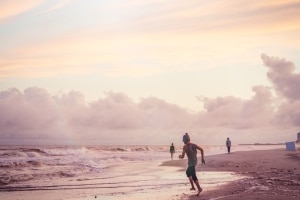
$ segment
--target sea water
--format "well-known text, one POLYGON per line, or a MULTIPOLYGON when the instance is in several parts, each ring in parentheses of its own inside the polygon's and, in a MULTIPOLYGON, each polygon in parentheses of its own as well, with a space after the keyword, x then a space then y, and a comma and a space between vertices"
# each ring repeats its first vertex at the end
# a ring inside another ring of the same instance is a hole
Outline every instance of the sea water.
MULTIPOLYGON (((169 191, 168 194, 175 194, 185 190, 190 186, 183 170, 179 171, 180 167, 175 167, 159 166, 162 162, 170 160, 169 146, 163 145, 137 145, 131 146, 117 145, 115 146, 4 146, 0 147, 0 199, 9 193, 9 195, 22 194, 29 192, 38 194, 42 191, 44 196, 35 198, 38 199, 46 199, 46 195, 62 192, 71 191, 61 199, 87 198, 91 197, 101 199, 123 199, 124 195, 129 199, 134 199, 139 193, 138 197, 145 195, 145 199, 163 199, 163 197, 159 197, 159 191, 169 191)), ((202 187, 207 188, 222 184, 240 178, 234 174, 227 172, 204 172, 198 171, 197 173, 202 187)), ((232 147, 233 151, 244 151, 278 148, 281 147, 271 145, 245 145, 232 147)), ((214 145, 201 146, 205 151, 205 155, 209 155, 226 153, 226 147, 214 145)), ((181 152, 182 146, 176 148, 174 159, 178 159, 178 156, 181 152)), ((22 200, 22 195, 17 198, 22 200)), ((35 199, 34 195, 31 199, 35 199)))

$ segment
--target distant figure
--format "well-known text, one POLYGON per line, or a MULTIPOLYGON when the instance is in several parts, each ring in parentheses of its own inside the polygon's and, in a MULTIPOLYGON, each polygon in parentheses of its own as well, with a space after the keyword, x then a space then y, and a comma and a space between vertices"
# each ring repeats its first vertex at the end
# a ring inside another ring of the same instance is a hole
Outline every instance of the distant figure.
POLYGON ((226 143, 227 148, 228 152, 228 154, 230 154, 231 142, 229 138, 227 138, 226 143))
POLYGON ((184 158, 185 154, 187 154, 188 160, 188 167, 186 171, 186 174, 189 179, 191 186, 191 190, 195 190, 194 183, 196 184, 198 191, 197 195, 195 196, 199 196, 202 191, 202 189, 200 186, 198 179, 196 175, 196 170, 195 168, 197 164, 197 150, 200 150, 201 154, 202 162, 202 164, 205 164, 204 156, 204 152, 202 148, 197 145, 190 142, 190 138, 188 134, 186 133, 183 137, 183 141, 185 145, 183 146, 183 150, 181 155, 179 155, 179 158, 182 159, 184 158))
POLYGON ((171 160, 172 159, 173 161, 173 155, 175 152, 175 148, 173 144, 173 142, 170 147, 171 160))

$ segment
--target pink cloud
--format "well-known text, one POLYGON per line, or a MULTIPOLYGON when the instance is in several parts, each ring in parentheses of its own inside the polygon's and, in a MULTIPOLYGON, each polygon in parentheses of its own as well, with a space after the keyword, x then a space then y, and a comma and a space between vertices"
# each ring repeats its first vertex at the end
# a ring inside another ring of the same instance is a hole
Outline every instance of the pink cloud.
POLYGON ((299 128, 300 122, 300 112, 299 87, 297 87, 300 77, 295 71, 295 65, 283 59, 262 55, 263 62, 268 68, 267 75, 271 82, 273 87, 259 86, 254 86, 252 90, 254 94, 250 99, 243 99, 231 96, 212 98, 202 97, 197 99, 203 103, 203 110, 195 113, 191 113, 185 109, 155 97, 142 98, 138 103, 124 93, 109 92, 105 93, 105 97, 92 102, 86 102, 84 95, 80 92, 74 91, 60 95, 50 95, 45 89, 34 87, 26 89, 22 92, 15 88, 10 89, 0 92, 0 136, 2 143, 15 141, 32 140, 33 144, 35 140, 49 141, 56 143, 63 143, 72 140, 83 143, 95 143, 100 144, 115 143, 134 143, 139 144, 151 142, 155 144, 168 143, 175 138, 181 137, 182 133, 188 131, 194 133, 192 138, 199 139, 205 143, 212 142, 218 142, 229 135, 234 134, 235 138, 241 141, 245 138, 252 141, 256 139, 274 140, 283 138, 280 133, 290 131, 285 134, 291 134, 299 128))
POLYGON ((261 56, 265 66, 267 67, 269 71, 268 70, 267 76, 274 86, 276 92, 284 96, 289 99, 300 99, 300 73, 296 73, 295 70, 295 64, 282 58, 275 57, 271 57, 264 54, 261 55, 263 56, 261 56))
POLYGON ((269 119, 272 115, 273 110, 271 102, 272 102, 272 96, 270 92, 269 88, 262 86, 256 86, 252 89, 255 94, 250 100, 244 100, 239 98, 233 97, 220 97, 213 99, 205 98, 199 99, 204 103, 205 112, 200 116, 204 124, 208 124, 213 126, 233 128, 234 129, 239 129, 256 128, 264 126, 269 124, 269 119))

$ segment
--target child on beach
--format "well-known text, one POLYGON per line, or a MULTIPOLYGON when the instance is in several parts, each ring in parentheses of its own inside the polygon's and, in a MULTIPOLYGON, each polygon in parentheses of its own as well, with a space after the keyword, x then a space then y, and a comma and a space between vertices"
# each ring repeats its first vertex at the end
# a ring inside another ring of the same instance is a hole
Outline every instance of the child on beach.
POLYGON ((198 179, 196 175, 196 170, 195 168, 197 164, 197 150, 200 150, 201 154, 202 162, 202 164, 205 164, 204 156, 204 152, 202 148, 197 145, 190 142, 190 138, 188 134, 186 133, 183 137, 183 141, 185 145, 183 147, 183 151, 179 158, 183 159, 185 155, 186 154, 187 154, 188 160, 188 167, 186 171, 186 174, 191 184, 191 190, 195 190, 194 183, 196 184, 198 191, 197 195, 195 196, 199 196, 202 191, 202 189, 200 186, 198 179))

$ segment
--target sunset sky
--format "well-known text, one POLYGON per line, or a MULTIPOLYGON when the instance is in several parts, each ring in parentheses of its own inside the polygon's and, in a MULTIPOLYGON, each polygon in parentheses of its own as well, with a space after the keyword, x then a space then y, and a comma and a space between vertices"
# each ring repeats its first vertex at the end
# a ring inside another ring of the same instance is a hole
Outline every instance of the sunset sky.
POLYGON ((187 1, 165 0, 106 0, 0 0, 0 144, 168 144, 182 145, 181 137, 185 132, 189 132, 193 142, 201 144, 224 144, 227 137, 232 139, 233 144, 261 142, 283 142, 295 140, 300 128, 300 0, 191 0, 187 1))

